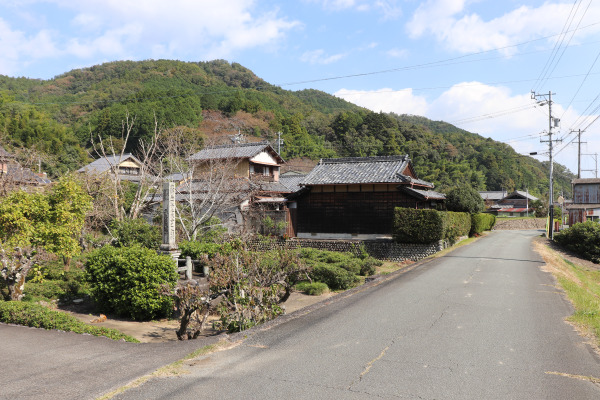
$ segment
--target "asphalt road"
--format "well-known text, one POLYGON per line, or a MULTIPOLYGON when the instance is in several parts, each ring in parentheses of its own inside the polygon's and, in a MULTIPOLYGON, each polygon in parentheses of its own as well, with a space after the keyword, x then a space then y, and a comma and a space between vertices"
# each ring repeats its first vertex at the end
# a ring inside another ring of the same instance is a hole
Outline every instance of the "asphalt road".
POLYGON ((0 399, 20 400, 25 399, 70 399, 77 400, 97 398, 165 365, 181 359, 208 342, 214 342, 216 338, 201 342, 194 341, 146 344, 119 342, 104 338, 72 333, 0 324, 0 399))
POLYGON ((600 377, 600 360, 564 320, 572 311, 550 275, 540 270, 541 258, 531 250, 531 241, 538 231, 500 231, 433 261, 426 263, 399 277, 354 291, 351 296, 341 296, 328 305, 269 329, 250 331, 237 347, 198 358, 187 366, 189 373, 169 378, 155 378, 116 397, 120 399, 359 399, 382 398, 423 399, 600 399, 600 386, 576 376, 600 377))

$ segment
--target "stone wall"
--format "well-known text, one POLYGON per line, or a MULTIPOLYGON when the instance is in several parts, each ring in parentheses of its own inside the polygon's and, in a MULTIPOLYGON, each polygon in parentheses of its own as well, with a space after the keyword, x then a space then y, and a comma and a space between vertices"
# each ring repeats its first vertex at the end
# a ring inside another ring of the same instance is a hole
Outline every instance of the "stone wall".
POLYGON ((321 250, 344 252, 351 252, 359 256, 363 249, 371 256, 381 260, 397 262, 408 260, 416 261, 425 258, 442 250, 450 245, 448 242, 444 241, 435 242, 427 245, 423 244, 407 244, 397 243, 391 240, 354 241, 348 240, 334 240, 282 239, 254 239, 247 242, 249 249, 256 251, 264 251, 276 249, 284 249, 315 248, 321 250))

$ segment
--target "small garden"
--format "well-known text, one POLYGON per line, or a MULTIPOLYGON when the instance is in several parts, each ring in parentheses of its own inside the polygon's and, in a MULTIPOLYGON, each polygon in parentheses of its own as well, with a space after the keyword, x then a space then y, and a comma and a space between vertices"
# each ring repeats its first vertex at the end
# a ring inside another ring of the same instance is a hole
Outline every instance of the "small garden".
MULTIPOLYGON (((0 322, 104 336, 120 340, 136 341, 132 337, 96 324, 111 319, 138 321, 178 320, 180 325, 173 329, 180 340, 195 339, 209 327, 214 332, 237 332, 268 321, 284 313, 287 302, 294 292, 312 297, 347 290, 363 283, 368 277, 402 268, 401 264, 385 263, 368 255, 363 247, 345 253, 307 248, 252 251, 242 238, 227 236, 218 219, 211 217, 197 228, 198 234, 180 242, 181 257, 189 257, 197 263, 195 279, 181 282, 172 258, 157 251, 162 238, 157 224, 152 224, 141 218, 116 218, 90 222, 89 215, 93 207, 92 197, 84 191, 81 183, 71 176, 66 176, 46 192, 14 191, 0 200, 0 253, 2 262, 0 292, 4 301, 0 301, 0 322), (88 324, 62 311, 78 304, 89 314, 88 324)), ((455 241, 458 237, 478 234, 493 227, 496 218, 487 214, 454 211, 418 210, 397 208, 395 218, 395 239, 405 243, 430 243, 437 240, 455 241)), ((271 235, 260 239, 266 241, 275 240, 271 235)), ((182 230, 191 228, 181 225, 182 230)))

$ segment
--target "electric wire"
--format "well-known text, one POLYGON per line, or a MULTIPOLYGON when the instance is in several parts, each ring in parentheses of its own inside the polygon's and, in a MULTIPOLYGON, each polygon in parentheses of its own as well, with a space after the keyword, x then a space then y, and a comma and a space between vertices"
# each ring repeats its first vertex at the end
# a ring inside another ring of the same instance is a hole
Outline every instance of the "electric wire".
POLYGON ((564 41, 564 37, 570 25, 570 21, 574 15, 573 10, 574 12, 575 7, 579 0, 575 0, 575 1, 564 24, 560 34, 558 35, 559 39, 555 44, 551 53, 534 84, 532 91, 537 92, 541 86, 541 84, 547 73, 561 46, 564 41))

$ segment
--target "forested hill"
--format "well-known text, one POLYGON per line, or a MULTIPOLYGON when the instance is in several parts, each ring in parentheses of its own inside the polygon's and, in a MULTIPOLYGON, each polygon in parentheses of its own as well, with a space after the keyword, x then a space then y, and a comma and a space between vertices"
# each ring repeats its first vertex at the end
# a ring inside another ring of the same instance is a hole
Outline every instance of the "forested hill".
MULTIPOLYGON (((305 158, 316 160, 325 157, 366 156, 410 154, 420 178, 434 182, 440 191, 457 184, 469 183, 479 190, 528 189, 535 195, 542 195, 548 191, 547 167, 533 158, 519 156, 509 146, 457 128, 449 124, 415 116, 374 113, 318 90, 289 91, 266 82, 242 65, 221 60, 194 63, 165 60, 136 62, 129 61, 113 62, 68 72, 46 81, 0 76, 0 144, 20 155, 25 162, 42 160, 43 168, 54 176, 79 168, 89 161, 90 135, 121 137, 122 123, 127 113, 136 119, 129 146, 134 152, 137 140, 150 136, 153 130, 155 116, 162 129, 185 125, 196 137, 226 140, 228 136, 242 131, 249 140, 275 140, 277 132, 281 132, 284 143, 281 153, 286 160, 305 158)), ((555 168, 556 192, 571 193, 570 180, 573 176, 558 164, 555 168)))

